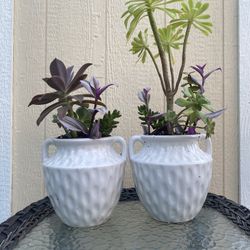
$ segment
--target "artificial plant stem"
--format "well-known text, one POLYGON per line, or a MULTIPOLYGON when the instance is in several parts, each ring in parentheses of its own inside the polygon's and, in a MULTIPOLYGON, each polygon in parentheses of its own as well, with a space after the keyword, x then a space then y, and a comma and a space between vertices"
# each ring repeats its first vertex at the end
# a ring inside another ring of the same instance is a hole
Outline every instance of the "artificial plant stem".
POLYGON ((94 109, 91 120, 89 130, 88 136, 90 137, 91 132, 93 127, 93 124, 95 119, 96 113, 97 113, 95 109, 96 109, 98 101, 97 98, 95 98, 94 109))
POLYGON ((187 118, 184 129, 183 129, 184 131, 184 133, 187 128, 189 122, 189 118, 187 118))
POLYGON ((186 51, 188 39, 190 32, 192 23, 190 22, 189 21, 186 29, 183 45, 182 56, 182 62, 179 72, 177 80, 174 91, 174 96, 177 92, 179 87, 179 85, 181 81, 185 66, 186 60, 186 51))
POLYGON ((173 108, 173 102, 172 93, 170 85, 170 83, 168 75, 168 67, 166 58, 164 50, 162 46, 158 32, 157 26, 152 12, 149 8, 147 11, 147 12, 150 24, 155 40, 157 46, 162 66, 162 70, 164 82, 165 84, 166 94, 165 94, 167 101, 167 106, 168 110, 172 110, 173 108))
POLYGON ((166 96, 166 90, 165 88, 163 79, 161 73, 154 57, 152 53, 149 48, 146 48, 146 49, 150 56, 152 60, 156 70, 160 79, 161 85, 162 88, 165 96, 166 96))
POLYGON ((171 50, 169 49, 168 57, 169 61, 170 70, 171 76, 171 85, 173 91, 174 89, 174 71, 172 63, 171 54, 171 50))
POLYGON ((189 109, 190 108, 185 108, 179 112, 176 116, 177 118, 181 116, 179 115, 182 115, 185 111, 189 109))
MULTIPOLYGON (((72 108, 71 105, 68 111, 70 117, 74 118, 74 113, 72 108)), ((71 131, 70 133, 73 138, 76 138, 77 136, 77 132, 75 131, 71 131)))

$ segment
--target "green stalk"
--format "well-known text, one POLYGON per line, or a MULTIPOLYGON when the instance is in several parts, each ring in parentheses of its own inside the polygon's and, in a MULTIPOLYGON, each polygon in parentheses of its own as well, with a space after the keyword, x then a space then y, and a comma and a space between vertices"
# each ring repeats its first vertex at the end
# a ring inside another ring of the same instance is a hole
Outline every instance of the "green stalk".
POLYGON ((88 136, 90 137, 91 132, 93 128, 94 120, 95 122, 95 117, 97 112, 95 110, 97 106, 98 101, 97 98, 95 98, 94 109, 91 120, 89 130, 88 136))
POLYGON ((160 79, 161 85, 163 91, 165 96, 166 96, 166 90, 165 88, 163 79, 161 73, 154 57, 152 53, 149 48, 146 48, 146 49, 150 56, 152 60, 156 70, 160 79))
POLYGON ((167 104, 167 110, 173 110, 173 99, 172 92, 168 75, 168 68, 167 61, 163 47, 161 43, 160 38, 158 32, 157 26, 152 12, 149 8, 147 11, 147 12, 150 24, 155 40, 157 46, 162 66, 162 70, 164 82, 165 83, 166 95, 165 93, 167 104))
POLYGON ((188 38, 190 33, 192 22, 189 21, 187 27, 185 34, 183 46, 182 55, 182 62, 179 72, 177 80, 175 87, 175 89, 173 90, 173 94, 174 96, 177 92, 179 87, 179 85, 181 81, 185 66, 186 62, 186 53, 188 38))
POLYGON ((168 57, 170 69, 171 77, 171 82, 172 90, 174 90, 174 71, 172 63, 171 54, 171 50, 169 47, 168 53, 168 57))

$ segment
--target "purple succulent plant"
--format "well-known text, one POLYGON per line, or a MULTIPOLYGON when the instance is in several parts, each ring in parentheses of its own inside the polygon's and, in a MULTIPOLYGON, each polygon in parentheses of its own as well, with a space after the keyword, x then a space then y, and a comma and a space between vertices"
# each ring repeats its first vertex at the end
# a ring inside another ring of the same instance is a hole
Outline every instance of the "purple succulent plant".
POLYGON ((200 65, 192 66, 190 67, 193 69, 201 76, 201 82, 200 82, 193 77, 192 78, 191 74, 189 75, 191 79, 193 82, 194 83, 200 87, 200 91, 202 95, 203 94, 205 90, 204 87, 206 79, 213 73, 219 70, 220 72, 221 70, 221 68, 217 68, 205 74, 205 71, 204 70, 206 66, 206 64, 205 64, 201 66, 200 65))
POLYGON ((107 107, 101 100, 101 95, 107 88, 114 84, 108 84, 101 88, 99 81, 93 76, 90 81, 85 80, 88 75, 84 73, 88 67, 92 65, 91 63, 85 63, 74 76, 73 66, 67 67, 65 65, 62 61, 55 58, 50 65, 50 69, 51 77, 42 79, 54 90, 53 92, 37 95, 30 101, 29 105, 43 105, 55 101, 54 103, 44 109, 37 120, 37 125, 39 125, 46 116, 55 109, 57 109, 57 115, 53 115, 53 122, 64 129, 66 133, 62 138, 75 138, 79 137, 84 138, 97 138, 109 136, 112 130, 117 127, 118 121, 115 120, 121 116, 120 111, 116 110, 107 112, 107 107), (77 94, 71 95, 72 92, 83 87, 90 93, 88 94, 77 94), (95 117, 98 112, 103 115, 102 119, 96 119, 95 117), (93 104, 93 108, 89 106, 93 104))
POLYGON ((100 82, 94 77, 92 77, 90 81, 86 81, 86 80, 81 81, 82 86, 97 100, 101 100, 101 94, 109 87, 113 85, 114 84, 110 84, 103 86, 105 87, 100 87, 100 82))
POLYGON ((142 88, 144 89, 138 93, 138 98, 147 106, 149 105, 150 97, 149 91, 152 89, 147 87, 146 88, 142 88))

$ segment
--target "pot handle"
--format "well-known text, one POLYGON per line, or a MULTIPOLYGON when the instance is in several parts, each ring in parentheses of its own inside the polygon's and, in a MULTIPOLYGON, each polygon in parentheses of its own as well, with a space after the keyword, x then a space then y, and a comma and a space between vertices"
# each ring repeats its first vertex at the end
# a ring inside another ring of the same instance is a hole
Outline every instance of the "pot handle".
POLYGON ((212 156, 212 145, 211 138, 207 138, 204 136, 203 136, 200 138, 205 140, 205 152, 211 156, 212 156))
POLYGON ((54 145, 53 139, 49 138, 45 140, 42 146, 42 158, 43 162, 50 158, 49 154, 48 149, 49 151, 49 146, 54 145))
POLYGON ((135 154, 134 150, 134 146, 136 142, 141 142, 139 143, 144 144, 144 142, 141 137, 140 135, 134 135, 136 136, 132 136, 129 141, 129 157, 132 158, 135 154))
POLYGON ((123 160, 126 160, 127 156, 127 147, 126 142, 123 138, 119 136, 115 136, 114 139, 113 143, 116 143, 120 145, 121 147, 121 156, 123 160))

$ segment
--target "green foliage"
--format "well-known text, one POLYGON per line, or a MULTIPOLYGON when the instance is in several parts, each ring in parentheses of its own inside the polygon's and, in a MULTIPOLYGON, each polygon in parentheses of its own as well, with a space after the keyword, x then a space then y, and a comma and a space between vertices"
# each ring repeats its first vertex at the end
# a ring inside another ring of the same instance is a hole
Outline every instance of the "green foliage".
POLYGON ((188 3, 182 2, 184 3, 181 3, 182 8, 180 13, 178 13, 178 18, 174 19, 170 22, 174 28, 180 27, 183 28, 187 27, 189 25, 193 25, 196 29, 200 30, 203 34, 208 35, 210 34, 208 33, 212 33, 211 26, 212 28, 212 23, 208 21, 210 19, 210 15, 206 14, 205 13, 209 6, 209 4, 207 3, 203 3, 200 1, 188 0, 188 3))
POLYGON ((77 117, 73 117, 75 118, 84 124, 88 128, 90 127, 92 115, 89 109, 82 107, 80 107, 76 110, 75 115, 77 117))
POLYGON ((175 102, 178 106, 183 107, 184 107, 187 109, 197 110, 200 111, 204 108, 210 111, 212 107, 208 106, 211 104, 209 100, 203 95, 198 91, 193 91, 193 88, 191 87, 184 87, 183 94, 184 97, 182 98, 178 98, 175 102))
POLYGON ((138 56, 138 61, 145 63, 148 54, 152 60, 160 81, 162 89, 167 101, 167 111, 165 115, 151 110, 140 94, 139 99, 145 104, 138 107, 139 118, 143 127, 147 134, 187 134, 196 133, 195 128, 204 129, 209 137, 214 131, 214 123, 212 119, 223 113, 223 110, 214 112, 209 101, 204 95, 204 85, 205 81, 210 74, 221 69, 219 68, 205 74, 204 69, 206 65, 201 66, 197 65, 192 67, 202 78, 199 82, 189 74, 188 76, 184 77, 183 92, 183 97, 176 100, 175 104, 183 109, 177 114, 173 110, 174 98, 182 81, 186 62, 186 53, 190 32, 193 27, 208 36, 212 31, 212 25, 209 14, 207 12, 209 5, 201 0, 174 0, 170 1, 164 0, 126 0, 127 9, 122 16, 127 32, 126 36, 128 41, 131 38, 141 20, 145 18, 148 19, 151 30, 139 31, 138 35, 132 40, 130 52, 138 56), (169 24, 163 28, 158 28, 155 16, 160 11, 166 12, 170 19, 169 24), (180 65, 176 75, 174 64, 174 59, 173 50, 181 50, 181 60, 180 65), (171 3, 180 3, 180 8, 171 7, 171 3), (158 54, 154 56, 156 54, 151 52, 152 46, 155 46, 158 54), (151 34, 154 40, 151 45, 149 38, 151 34), (203 123, 203 126, 198 126, 198 124, 203 123))
POLYGON ((139 32, 137 37, 134 38, 131 44, 132 44, 132 48, 129 50, 134 54, 138 54, 138 61, 141 60, 143 64, 144 62, 145 64, 147 54, 147 50, 149 46, 148 43, 148 38, 147 29, 142 33, 141 31, 139 32))
POLYGON ((114 128, 116 128, 118 123, 120 123, 115 119, 117 119, 122 116, 121 115, 119 111, 115 109, 112 113, 109 111, 104 115, 102 119, 100 119, 100 131, 102 135, 102 137, 105 137, 110 136, 111 133, 114 128))
MULTIPOLYGON (((209 137, 214 133, 215 123, 213 119, 221 115, 224 111, 224 109, 216 111, 214 111, 209 100, 205 97, 204 93, 204 89, 205 79, 201 85, 199 81, 192 77, 190 79, 190 73, 188 76, 183 78, 185 82, 182 86, 183 86, 183 97, 176 99, 175 104, 181 108, 181 110, 178 114, 174 111, 168 110, 165 114, 161 114, 157 112, 152 111, 149 107, 149 102, 147 106, 145 104, 138 107, 139 118, 142 122, 141 123, 144 127, 144 131, 147 134, 161 135, 178 134, 195 134, 197 133, 196 129, 202 129, 206 132, 206 136, 209 137), (153 130, 151 133, 151 128, 153 130)), ((204 67, 200 67, 200 69, 204 70, 204 67)), ((199 68, 199 64, 195 67, 199 68)), ((146 95, 150 95, 148 91, 146 95)), ((210 72, 215 72, 214 70, 210 72)), ((201 77, 202 79, 205 77, 201 77)))
POLYGON ((169 122, 174 124, 175 123, 176 123, 178 117, 177 116, 176 112, 174 111, 167 111, 167 114, 166 112, 164 119, 165 117, 165 122, 169 122))
MULTIPOLYGON (((189 81, 188 84, 184 84, 183 91, 183 98, 178 98, 175 102, 179 107, 183 108, 181 115, 186 118, 186 126, 189 127, 194 127, 194 128, 198 127, 197 123, 199 122, 203 122, 204 126, 199 128, 203 128, 206 132, 206 137, 212 136, 210 135, 214 133, 215 122, 207 116, 204 110, 206 111, 213 112, 210 101, 202 94, 201 94, 199 89, 193 88, 196 86, 189 81)), ((188 81, 188 78, 184 78, 187 79, 188 81)))
POLYGON ((126 3, 127 7, 127 11, 123 12, 122 18, 125 18, 124 22, 125 26, 128 30, 126 36, 128 40, 130 39, 140 21, 147 16, 148 11, 153 12, 157 10, 163 11, 169 15, 171 17, 175 17, 178 12, 179 14, 179 11, 175 9, 167 8, 166 6, 172 3, 179 2, 183 1, 181 0, 172 0, 168 1, 164 0, 128 0, 126 3))
POLYGON ((141 105, 139 106, 138 107, 138 112, 139 118, 142 122, 141 123, 142 125, 146 125, 147 123, 147 118, 149 115, 149 111, 146 105, 141 105))
POLYGON ((206 137, 210 137, 213 133, 214 135, 215 123, 212 119, 207 118, 205 129, 206 131, 206 137))
POLYGON ((138 61, 145 63, 148 54, 149 55, 155 68, 160 81, 163 92, 166 97, 168 110, 173 110, 173 97, 177 93, 186 63, 186 56, 187 46, 191 29, 194 27, 206 35, 212 32, 210 18, 207 12, 209 5, 208 3, 204 3, 200 0, 126 0, 125 4, 127 9, 122 16, 127 32, 126 36, 128 41, 130 40, 138 25, 142 19, 146 18, 148 19, 151 30, 139 31, 138 35, 132 41, 132 47, 130 51, 138 56, 138 61), (165 27, 162 28, 158 27, 156 19, 157 12, 162 12, 163 10, 170 18, 169 24, 165 27), (173 53, 173 49, 177 50, 181 49, 181 62, 176 74, 174 65, 175 59, 173 53), (151 34, 154 40, 152 45, 148 40, 151 34), (180 3, 179 7, 170 5, 174 3, 180 3), (158 54, 153 53, 153 46, 154 46, 158 54))
POLYGON ((164 51, 169 54, 170 54, 172 62, 173 61, 174 61, 173 55, 172 54, 171 49, 176 49, 178 50, 183 43, 182 40, 184 36, 183 34, 183 30, 181 29, 175 29, 170 25, 165 28, 159 29, 158 30, 159 35, 164 51))

